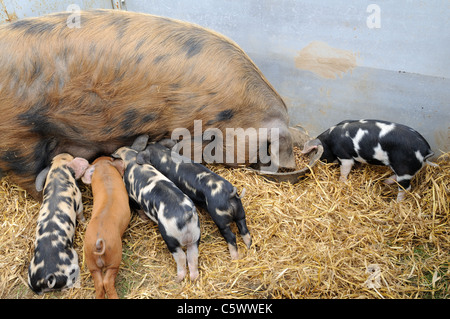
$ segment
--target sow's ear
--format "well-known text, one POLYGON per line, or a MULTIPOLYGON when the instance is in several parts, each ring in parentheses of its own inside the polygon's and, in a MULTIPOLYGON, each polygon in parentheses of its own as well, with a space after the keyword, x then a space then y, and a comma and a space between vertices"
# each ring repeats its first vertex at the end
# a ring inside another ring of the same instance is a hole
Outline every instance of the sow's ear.
POLYGON ((50 167, 47 167, 41 171, 37 176, 35 182, 35 187, 37 191, 38 192, 42 191, 46 180, 47 175, 50 169, 50 167))
POLYGON ((302 151, 301 152, 302 154, 306 154, 310 152, 314 149, 318 148, 319 145, 323 145, 322 144, 320 140, 316 138, 317 139, 310 140, 305 143, 302 151))
POLYGON ((85 172, 81 179, 82 179, 83 183, 87 184, 91 184, 92 180, 92 176, 94 171, 95 171, 95 165, 91 165, 85 172))
POLYGON ((81 178, 89 166, 89 162, 85 159, 83 158, 77 157, 72 160, 72 161, 68 163, 68 167, 72 168, 74 170, 75 174, 75 179, 77 179, 81 178))

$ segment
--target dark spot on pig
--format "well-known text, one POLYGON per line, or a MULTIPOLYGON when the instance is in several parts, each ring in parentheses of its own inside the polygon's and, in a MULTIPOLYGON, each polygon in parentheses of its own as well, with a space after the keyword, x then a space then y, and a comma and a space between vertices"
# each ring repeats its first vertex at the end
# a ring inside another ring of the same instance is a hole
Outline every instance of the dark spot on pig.
POLYGON ((121 40, 123 37, 126 31, 126 29, 124 29, 120 28, 117 32, 117 37, 116 35, 117 40, 121 40))
POLYGON ((154 64, 158 64, 162 61, 167 59, 170 56, 167 54, 163 54, 165 55, 160 55, 156 57, 153 61, 154 64))
POLYGON ((111 127, 105 127, 102 129, 102 133, 105 133, 103 134, 108 136, 113 132, 113 128, 111 127))
POLYGON ((228 109, 220 112, 216 115, 215 119, 210 120, 205 124, 210 125, 211 125, 217 122, 222 121, 226 121, 231 119, 234 115, 234 113, 232 109, 228 109))
POLYGON ((148 122, 156 120, 158 117, 158 115, 154 113, 149 113, 142 117, 141 122, 143 124, 144 124, 148 122))
POLYGON ((29 110, 17 116, 19 123, 30 127, 30 132, 37 133, 45 137, 58 135, 61 136, 80 135, 83 133, 81 129, 76 126, 76 123, 72 124, 55 123, 50 121, 48 117, 49 111, 49 105, 45 100, 41 100, 33 105, 29 110))
POLYGON ((96 43, 91 43, 89 46, 89 53, 90 55, 94 55, 96 51, 96 43))
POLYGON ((28 161, 27 162, 27 158, 23 156, 20 150, 6 150, 8 151, 4 151, 3 155, 1 156, 1 160, 6 162, 10 165, 8 165, 8 169, 12 170, 16 173, 20 175, 23 175, 29 173, 29 171, 34 171, 34 169, 33 164, 28 161))
POLYGON ((60 13, 56 13, 52 14, 52 17, 56 17, 60 18, 63 17, 61 18, 67 17, 73 13, 69 12, 58 12, 60 13))
POLYGON ((40 22, 29 20, 23 19, 25 20, 19 20, 11 24, 10 27, 13 30, 24 30, 26 35, 41 35, 47 32, 52 32, 55 27, 55 25, 47 22, 40 22))
POLYGON ((182 47, 186 52, 186 56, 188 59, 200 53, 204 45, 202 40, 194 37, 191 37, 184 42, 182 47))
POLYGON ((123 77, 125 76, 126 70, 125 68, 122 68, 122 60, 119 60, 116 65, 115 70, 115 81, 118 82, 122 81, 123 77))
POLYGON ((33 105, 29 110, 23 113, 18 115, 19 124, 20 123, 26 126, 31 126, 31 132, 45 135, 50 134, 53 132, 57 133, 57 128, 50 123, 47 118, 47 114, 49 107, 46 102, 41 100, 33 105))
POLYGON ((217 114, 216 119, 218 121, 223 121, 230 120, 234 115, 234 111, 232 109, 228 109, 228 110, 221 111, 221 112, 217 114))
POLYGON ((124 112, 123 117, 124 117, 122 121, 120 123, 121 128, 126 131, 128 129, 133 126, 133 125, 136 121, 138 118, 138 113, 136 110, 132 109, 131 109, 124 112))
POLYGON ((131 131, 125 131, 124 134, 117 137, 117 142, 118 140, 119 145, 129 145, 131 146, 136 137, 136 133, 131 131))
POLYGON ((196 110, 199 111, 200 111, 206 108, 207 105, 205 104, 201 106, 196 110))
MULTIPOLYGON (((65 46, 57 53, 56 58, 63 62, 67 63, 67 59, 71 54, 72 56, 73 50, 69 47, 65 46)), ((93 54, 95 51, 96 46, 95 44, 91 44, 89 49, 91 54, 93 54)))
POLYGON ((169 25, 176 25, 176 22, 172 19, 165 17, 155 17, 161 21, 161 24, 164 24, 162 23, 169 25))
POLYGON ((19 20, 14 22, 9 25, 10 29, 15 30, 24 29, 29 28, 32 24, 34 22, 27 20, 19 20))
POLYGON ((35 59, 32 63, 32 68, 31 80, 33 80, 41 74, 42 65, 41 65, 40 61, 36 60, 35 59))
POLYGON ((181 86, 179 83, 172 83, 174 84, 170 84, 170 89, 175 90, 179 89, 181 86))
POLYGON ((41 170, 50 165, 51 161, 51 158, 53 158, 53 153, 57 146, 57 140, 53 138, 46 138, 48 139, 43 139, 38 142, 34 148, 34 163, 35 169, 34 174, 38 174, 41 170))
POLYGON ((67 189, 66 188, 66 184, 61 181, 68 180, 69 176, 66 172, 66 170, 63 165, 59 167, 57 167, 51 171, 50 172, 50 177, 52 181, 52 184, 59 188, 60 188, 58 192, 59 193, 63 190, 67 189))
POLYGON ((102 9, 94 9, 89 11, 91 12, 89 13, 99 14, 106 15, 110 15, 110 12, 108 10, 102 9))
MULTIPOLYGON (((72 222, 69 215, 65 214, 58 214, 57 216, 61 223, 64 224, 70 224, 74 226, 75 226, 72 222)), ((70 207, 72 204, 72 198, 67 196, 60 196, 57 202, 61 203, 65 203, 66 205, 70 207)), ((70 172, 71 170, 71 175, 74 177, 75 172, 74 174, 73 170, 69 169, 70 172)))
POLYGON ((144 56, 141 54, 139 54, 136 58, 136 64, 139 64, 142 60, 144 56))
POLYGON ((130 19, 129 17, 123 17, 119 19, 117 19, 114 15, 110 17, 111 19, 109 24, 107 25, 110 26, 116 26, 121 28, 125 28, 129 25, 130 19))
POLYGON ((145 43, 145 39, 142 39, 136 44, 135 49, 136 51, 139 50, 141 46, 145 43))
POLYGON ((107 25, 107 27, 111 26, 115 26, 116 28, 116 33, 117 31, 116 38, 117 40, 121 40, 127 30, 130 20, 130 18, 126 18, 118 19, 117 18, 113 16, 111 20, 107 25))

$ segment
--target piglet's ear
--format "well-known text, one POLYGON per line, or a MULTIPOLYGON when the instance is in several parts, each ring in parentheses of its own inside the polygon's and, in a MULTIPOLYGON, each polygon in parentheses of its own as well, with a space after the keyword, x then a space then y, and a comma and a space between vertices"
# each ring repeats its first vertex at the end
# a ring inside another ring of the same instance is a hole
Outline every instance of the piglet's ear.
POLYGON ((136 163, 140 165, 147 164, 151 164, 150 157, 150 150, 146 149, 146 150, 139 152, 136 157, 136 163))
POLYGON ((158 143, 167 148, 171 149, 178 143, 174 140, 170 139, 163 139, 158 142, 158 143))
POLYGON ((148 135, 144 134, 137 137, 131 147, 131 149, 138 151, 141 151, 145 149, 147 145, 149 137, 148 135))
POLYGON ((76 157, 69 163, 68 162, 68 166, 74 170, 75 174, 75 179, 78 179, 82 177, 86 170, 89 166, 89 162, 85 159, 84 158, 76 157))
POLYGON ((118 159, 111 162, 111 164, 118 170, 122 177, 124 174, 125 169, 125 165, 123 161, 123 160, 118 159))
POLYGON ((318 139, 312 139, 314 140, 310 140, 305 143, 302 151, 301 152, 302 154, 306 154, 310 152, 314 149, 317 149, 319 145, 322 145, 321 141, 318 139))
POLYGON ((91 165, 85 172, 81 179, 82 179, 83 183, 87 184, 91 184, 92 180, 92 176, 95 169, 95 165, 91 165))
POLYGON ((147 153, 146 151, 142 151, 138 153, 136 157, 136 163, 140 165, 144 164, 146 163, 147 153))
POLYGON ((50 167, 46 167, 48 168, 43 169, 38 175, 35 181, 35 186, 37 191, 39 192, 43 190, 44 184, 46 180, 47 175, 50 169, 50 167))

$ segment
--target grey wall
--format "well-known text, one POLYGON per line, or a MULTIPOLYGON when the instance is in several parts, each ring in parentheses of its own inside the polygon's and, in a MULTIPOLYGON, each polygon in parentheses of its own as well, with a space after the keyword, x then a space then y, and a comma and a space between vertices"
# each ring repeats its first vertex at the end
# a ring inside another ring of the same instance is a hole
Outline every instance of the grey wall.
MULTIPOLYGON (((290 112, 292 125, 301 124, 313 137, 343 119, 374 118, 388 120, 409 125, 423 134, 437 154, 450 151, 450 0, 413 1, 363 0, 194 0, 125 0, 126 9, 166 16, 192 22, 217 31, 237 42, 250 56, 285 100, 290 112), (378 17, 375 11, 366 12, 370 4, 375 4, 380 11, 378 17), (313 45, 317 46, 307 58, 303 52, 313 45), (379 28, 371 28, 371 22, 380 22, 379 28), (315 63, 315 67, 304 67, 304 63, 308 64, 315 63), (324 75, 319 69, 330 71, 324 75), (354 59, 347 61, 348 56, 354 59)), ((12 13, 13 19, 64 10, 69 3, 76 3, 83 9, 95 7, 111 8, 111 1, 56 1, 0 0, 0 21, 9 19, 4 12, 12 13)))

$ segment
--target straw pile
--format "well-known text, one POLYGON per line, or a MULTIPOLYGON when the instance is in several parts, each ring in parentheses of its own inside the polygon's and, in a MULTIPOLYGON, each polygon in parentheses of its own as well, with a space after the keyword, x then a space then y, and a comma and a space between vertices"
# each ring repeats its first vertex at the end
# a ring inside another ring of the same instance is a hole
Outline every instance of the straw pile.
MULTIPOLYGON (((396 203, 397 186, 382 183, 392 172, 386 167, 364 166, 353 169, 346 184, 339 183, 339 169, 335 165, 319 163, 303 180, 296 184, 270 182, 252 172, 215 166, 210 168, 229 180, 241 191, 245 186, 246 192, 243 203, 246 210, 248 226, 253 239, 253 246, 248 250, 238 235, 239 260, 231 261, 225 241, 205 211, 200 213, 202 236, 199 260, 200 279, 193 283, 187 278, 181 283, 175 283, 176 265, 154 223, 144 221, 134 214, 123 240, 123 262, 115 285, 121 298, 450 298, 449 282, 450 228, 449 222, 450 154, 446 153, 436 161, 441 167, 424 167, 413 180, 413 188, 402 203, 396 203)), ((36 222, 39 205, 20 188, 12 184, 8 178, 2 178, 0 188, 0 298, 94 298, 93 282, 84 261, 82 246, 86 223, 78 223, 75 246, 80 258, 81 273, 81 288, 49 293, 37 297, 27 286, 27 267, 32 256, 36 222)), ((92 196, 89 188, 80 183, 84 198, 85 216, 89 222, 92 205, 92 196)), ((233 230, 237 235, 237 226, 233 230)))

